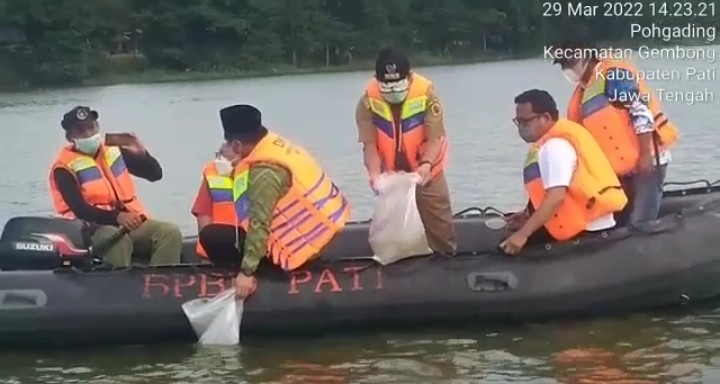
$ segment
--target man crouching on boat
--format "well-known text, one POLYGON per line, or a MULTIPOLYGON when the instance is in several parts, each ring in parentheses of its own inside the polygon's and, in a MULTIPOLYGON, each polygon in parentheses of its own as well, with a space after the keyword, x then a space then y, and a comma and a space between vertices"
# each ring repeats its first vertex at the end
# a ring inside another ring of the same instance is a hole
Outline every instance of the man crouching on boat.
POLYGON ((70 144, 62 148, 52 165, 49 177, 50 189, 55 213, 64 217, 89 222, 92 232, 91 242, 94 247, 104 244, 122 228, 128 232, 101 255, 104 262, 116 267, 128 267, 131 263, 134 250, 141 248, 150 251, 150 265, 171 265, 180 263, 182 236, 179 227, 173 224, 147 218, 147 214, 137 195, 131 175, 153 182, 162 179, 162 168, 156 159, 150 155, 140 141, 132 134, 107 134, 104 142, 99 130, 98 113, 88 107, 79 106, 64 115, 61 125, 70 144))
POLYGON ((515 98, 516 116, 513 120, 518 129, 520 137, 530 145, 523 172, 524 185, 529 201, 526 209, 513 215, 508 222, 508 228, 514 232, 499 245, 506 254, 514 255, 520 252, 529 240, 533 243, 568 240, 586 231, 599 231, 613 228, 616 224, 613 214, 623 209, 628 200, 609 161, 591 134, 581 126, 566 119, 560 119, 556 104, 550 93, 532 88, 515 98))
MULTIPOLYGON (((229 247, 225 255, 230 257, 236 262, 242 260, 235 287, 238 298, 245 298, 253 292, 256 286, 255 273, 261 260, 267 255, 274 264, 285 270, 295 270, 319 255, 324 248, 345 225, 351 214, 349 203, 338 188, 307 151, 270 131, 262 125, 261 112, 251 105, 234 105, 220 110, 225 139, 233 153, 233 197, 238 228, 235 232, 236 248, 242 251, 240 256, 229 247), (239 232, 245 232, 244 242, 239 232)), ((207 243, 202 231, 200 240, 204 247, 207 243)), ((216 261, 214 253, 208 253, 211 260, 216 261)))

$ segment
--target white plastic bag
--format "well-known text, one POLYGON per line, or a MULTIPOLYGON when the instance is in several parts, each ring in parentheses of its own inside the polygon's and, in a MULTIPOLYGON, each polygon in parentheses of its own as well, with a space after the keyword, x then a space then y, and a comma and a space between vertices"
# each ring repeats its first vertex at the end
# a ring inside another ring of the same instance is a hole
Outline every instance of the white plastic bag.
POLYGON ((182 309, 193 328, 199 340, 200 344, 207 345, 237 345, 240 341, 240 329, 243 310, 243 301, 237 300, 235 296, 235 288, 223 292, 211 299, 204 298, 196 299, 187 302, 182 305, 182 309))
POLYGON ((428 245, 424 227, 417 208, 416 197, 416 188, 419 176, 413 173, 400 172, 381 174, 375 182, 375 187, 378 192, 369 231, 369 242, 374 254, 373 259, 384 266, 402 259, 414 256, 425 255, 432 253, 428 245))

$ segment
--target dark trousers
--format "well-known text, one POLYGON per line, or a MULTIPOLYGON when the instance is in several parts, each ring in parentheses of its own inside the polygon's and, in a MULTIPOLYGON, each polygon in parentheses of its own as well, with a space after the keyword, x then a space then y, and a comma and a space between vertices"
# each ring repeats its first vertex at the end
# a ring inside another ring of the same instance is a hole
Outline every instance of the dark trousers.
POLYGON ((226 267, 239 268, 241 264, 243 255, 242 255, 245 238, 245 232, 242 228, 229 225, 217 224, 210 224, 203 228, 199 233, 199 240, 206 252, 210 261, 217 266, 226 267))
POLYGON ((620 177, 621 184, 628 198, 628 203, 622 211, 615 215, 618 226, 635 225, 657 219, 660 213, 660 209, 663 195, 663 187, 666 175, 667 165, 661 165, 648 174, 633 174, 626 176, 620 177))
MULTIPOLYGON (((543 225, 534 232, 528 239, 527 244, 530 245, 535 245, 542 244, 550 242, 554 242, 556 241, 543 225)), ((531 202, 528 201, 527 206, 526 204, 526 209, 529 215, 533 214, 535 210, 531 202)))
POLYGON ((616 222, 618 227, 623 227, 627 226, 630 222, 630 218, 634 207, 634 198, 633 198, 635 194, 633 181, 632 176, 622 176, 618 178, 620 179, 621 186, 625 193, 628 198, 628 202, 622 210, 614 213, 614 218, 616 222))

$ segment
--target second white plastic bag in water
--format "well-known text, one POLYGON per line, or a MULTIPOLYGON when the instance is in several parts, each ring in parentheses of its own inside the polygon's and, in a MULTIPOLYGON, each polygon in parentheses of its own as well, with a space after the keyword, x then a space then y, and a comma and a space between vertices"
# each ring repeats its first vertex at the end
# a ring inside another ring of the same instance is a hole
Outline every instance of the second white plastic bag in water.
POLYGON ((382 174, 375 182, 375 187, 378 192, 369 231, 369 242, 374 254, 374 259, 381 264, 386 265, 408 257, 430 254, 432 252, 428 245, 425 230, 417 208, 416 197, 416 189, 419 176, 413 173, 398 172, 382 174))
POLYGON ((206 345, 237 345, 240 341, 240 329, 243 310, 243 301, 237 300, 235 296, 235 289, 229 289, 211 299, 197 299, 186 302, 182 306, 183 311, 191 324, 201 344, 206 345))

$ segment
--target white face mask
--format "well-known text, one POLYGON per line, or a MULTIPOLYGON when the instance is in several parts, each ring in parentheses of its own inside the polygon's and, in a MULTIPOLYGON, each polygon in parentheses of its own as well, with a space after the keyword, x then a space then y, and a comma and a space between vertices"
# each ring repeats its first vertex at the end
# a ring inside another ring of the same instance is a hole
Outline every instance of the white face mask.
POLYGON ((389 103, 394 104, 399 104, 403 102, 406 98, 408 93, 408 91, 402 91, 404 92, 399 92, 383 93, 382 95, 385 100, 389 103))
POLYGON ((380 92, 385 100, 389 103, 394 104, 399 104, 403 102, 406 98, 408 94, 409 86, 409 79, 403 79, 395 82, 379 82, 379 88, 380 92))
POLYGON ((576 85, 580 80, 579 78, 573 69, 568 68, 562 70, 564 76, 567 80, 569 82, 574 85, 576 85))
POLYGON ((232 173, 234 168, 231 161, 223 157, 220 157, 215 159, 215 164, 216 170, 220 176, 230 176, 232 173))
POLYGON ((102 143, 102 137, 99 133, 86 138, 73 139, 74 145, 76 150, 85 154, 93 156, 97 153, 102 143))
POLYGON ((587 68, 588 64, 587 62, 579 61, 574 66, 570 68, 566 68, 562 70, 565 77, 571 84, 576 85, 581 82, 583 76, 587 68))

